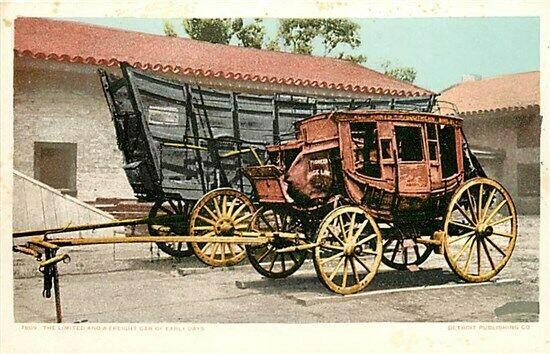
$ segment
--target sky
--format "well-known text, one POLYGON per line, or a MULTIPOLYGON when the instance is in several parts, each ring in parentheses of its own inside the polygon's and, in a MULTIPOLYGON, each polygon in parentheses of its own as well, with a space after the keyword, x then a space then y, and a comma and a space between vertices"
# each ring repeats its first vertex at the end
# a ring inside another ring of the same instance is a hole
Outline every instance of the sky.
MULTIPOLYGON (((478 75, 483 78, 521 72, 539 70, 539 19, 535 17, 494 17, 470 18, 414 18, 352 19, 360 25, 361 46, 350 53, 367 55, 368 59, 363 65, 375 70, 383 71, 381 64, 389 59, 394 66, 410 66, 417 70, 416 85, 438 92, 462 80, 463 75, 478 75)), ((187 37, 181 25, 181 19, 109 18, 71 18, 71 20, 155 34, 163 34, 163 21, 167 20, 172 23, 181 37, 187 37)), ((272 36, 277 32, 278 20, 269 18, 264 20, 268 35, 272 36)))

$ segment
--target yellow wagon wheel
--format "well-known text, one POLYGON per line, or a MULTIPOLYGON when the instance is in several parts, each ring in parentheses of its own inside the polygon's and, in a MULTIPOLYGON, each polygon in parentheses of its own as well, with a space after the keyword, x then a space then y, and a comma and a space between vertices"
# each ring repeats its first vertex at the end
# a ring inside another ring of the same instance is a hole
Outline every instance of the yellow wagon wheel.
MULTIPOLYGON (((254 212, 254 207, 250 199, 245 195, 239 191, 228 188, 221 188, 212 191, 204 195, 197 203, 192 210, 189 221, 189 230, 191 236, 201 236, 205 237, 220 236, 231 238, 238 232, 246 231, 254 212)), ((208 265, 217 267, 234 265, 242 261, 246 256, 245 246, 237 243, 208 242, 204 243, 190 242, 195 254, 200 260, 208 265)))
POLYGON ((517 216, 515 207, 509 193, 497 182, 487 178, 476 178, 467 182, 456 191, 448 207, 444 228, 445 235, 444 242, 445 257, 452 270, 461 278, 469 282, 480 282, 489 280, 501 271, 509 259, 515 246, 517 234, 517 216))
POLYGON ((318 232, 316 242, 320 244, 314 249, 314 265, 319 279, 329 290, 343 295, 356 293, 362 290, 373 280, 381 261, 383 250, 382 235, 375 221, 364 208, 353 206, 342 206, 330 212, 322 221, 318 232))

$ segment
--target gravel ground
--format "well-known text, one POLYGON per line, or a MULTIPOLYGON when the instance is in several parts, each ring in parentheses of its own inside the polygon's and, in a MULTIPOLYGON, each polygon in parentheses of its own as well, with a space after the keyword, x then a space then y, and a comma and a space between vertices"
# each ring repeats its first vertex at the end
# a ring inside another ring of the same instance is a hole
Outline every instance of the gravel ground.
MULTIPOLYGON (((295 323, 360 322, 393 322, 412 321, 429 322, 480 321, 529 322, 538 320, 538 301, 539 217, 521 216, 519 220, 519 238, 510 262, 498 276, 500 280, 517 279, 519 282, 462 287, 454 286, 440 289, 420 288, 414 291, 399 291, 399 289, 429 285, 456 284, 461 283, 450 271, 442 255, 432 255, 419 272, 395 271, 383 266, 372 284, 359 296, 342 301, 342 297, 330 294, 317 279, 312 264, 308 261, 294 276, 279 280, 264 279, 246 264, 228 269, 211 269, 204 266, 193 257, 181 260, 174 260, 159 254, 148 245, 91 246, 78 249, 66 249, 73 261, 59 266, 64 322, 89 322, 93 323, 136 322, 252 323, 264 322, 295 323), (389 293, 376 293, 380 290, 389 290, 389 293)), ((16 322, 55 322, 54 299, 42 299, 42 279, 36 268, 36 263, 28 256, 14 254, 14 309, 16 322)))

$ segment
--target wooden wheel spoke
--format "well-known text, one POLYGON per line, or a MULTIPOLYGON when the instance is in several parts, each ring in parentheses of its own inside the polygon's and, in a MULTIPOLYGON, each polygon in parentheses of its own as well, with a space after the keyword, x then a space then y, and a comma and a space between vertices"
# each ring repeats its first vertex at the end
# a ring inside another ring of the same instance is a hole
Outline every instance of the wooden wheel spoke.
POLYGON ((504 205, 505 203, 506 205, 507 201, 506 199, 503 199, 497 206, 494 210, 493 209, 488 217, 487 217, 485 221, 488 222, 493 218, 504 205))
POLYGON ((353 256, 358 262, 360 264, 370 273, 372 272, 371 268, 356 255, 353 255, 353 256))
POLYGON ((206 230, 212 230, 214 229, 213 226, 209 225, 207 226, 197 226, 193 227, 193 230, 201 231, 206 230))
POLYGON ((197 218, 204 221, 213 226, 216 226, 216 222, 213 220, 207 218, 201 215, 198 215, 197 213, 197 218))
POLYGON ((319 246, 322 248, 333 250, 342 251, 343 251, 344 248, 343 247, 327 244, 323 244, 319 246))
POLYGON ((253 214, 249 213, 247 213, 247 214, 235 220, 234 219, 234 224, 238 224, 247 219, 253 216, 253 214))
POLYGON ((266 245, 267 250, 257 259, 258 263, 262 262, 267 256, 269 254, 274 250, 268 245, 267 247, 266 245))
POLYGON ((471 230, 475 230, 475 227, 461 223, 454 221, 449 221, 449 225, 450 224, 464 228, 471 230))
POLYGON ((493 231, 492 235, 496 235, 512 239, 514 236, 514 235, 507 233, 497 231, 493 231))
POLYGON ((353 236, 355 239, 359 237, 364 230, 366 226, 369 222, 369 220, 365 220, 359 227, 358 229, 353 236))
POLYGON ((212 260, 216 259, 215 258, 215 256, 219 246, 219 243, 215 243, 211 250, 211 253, 209 258, 212 260))
POLYGON ((222 200, 222 206, 221 211, 222 209, 222 215, 226 216, 227 214, 227 196, 225 195, 223 195, 222 200))
POLYGON ((506 257, 506 253, 499 248, 489 237, 486 237, 485 240, 491 244, 502 256, 506 257))
POLYGON ((487 215, 488 210, 491 204, 496 192, 496 188, 493 188, 487 200, 483 209, 483 212, 481 220, 484 221, 487 215))
POLYGON ((352 239, 352 238, 354 235, 355 221, 356 215, 354 212, 351 217, 351 219, 349 225, 348 235, 348 239, 352 239))
POLYGON ((506 217, 502 219, 496 221, 489 224, 489 226, 495 226, 505 222, 513 219, 513 216, 510 216, 506 217))
POLYGON ((469 189, 467 189, 466 192, 467 192, 468 200, 470 208, 470 212, 472 216, 472 220, 474 220, 474 225, 477 224, 476 213, 475 211, 476 209, 473 202, 471 194, 469 189))
POLYGON ((286 271, 285 258, 285 254, 283 253, 282 252, 280 256, 281 258, 281 264, 282 272, 285 272, 286 271))
POLYGON ((358 284, 360 283, 360 279, 355 265, 354 257, 353 257, 349 259, 352 271, 356 284, 358 284))
POLYGON ((472 236, 475 232, 476 231, 471 231, 464 234, 456 236, 450 236, 452 237, 456 237, 455 239, 451 239, 449 240, 449 244, 451 244, 463 239, 467 237, 472 236))
POLYGON ((346 258, 345 256, 342 256, 336 266, 333 270, 329 277, 329 280, 332 281, 346 258))
POLYGON ((477 205, 477 212, 478 210, 477 220, 480 222, 482 222, 482 215, 483 207, 482 209, 483 203, 482 204, 483 194, 483 183, 480 184, 479 195, 479 201, 477 205))
POLYGON ((459 251, 455 256, 454 259, 455 264, 462 255, 465 251, 467 249, 468 245, 475 237, 473 234, 472 236, 470 236, 468 240, 464 243, 462 247, 459 251))
POLYGON ((239 198, 235 198, 232 200, 227 212, 228 215, 231 216, 234 208, 238 199, 239 198))
POLYGON ((323 259, 320 260, 320 265, 323 265, 339 257, 341 257, 345 254, 343 252, 339 252, 327 258, 323 259))
POLYGON ((278 257, 278 254, 276 253, 274 253, 274 256, 270 264, 269 269, 269 270, 267 271, 272 272, 273 269, 276 261, 278 257))
POLYGON ((493 261, 490 255, 490 253, 486 244, 485 239, 482 238, 481 241, 483 247, 487 258, 488 259, 492 269, 494 270, 496 269, 493 261))
POLYGON ((456 206, 457 208, 460 212, 470 224, 471 226, 475 225, 475 224, 469 215, 467 215, 467 213, 457 202, 456 206))
POLYGON ((173 200, 168 200, 168 202, 172 208, 173 211, 177 213, 179 212, 179 210, 177 206, 176 205, 173 200))
POLYGON ((170 215, 174 215, 174 212, 171 210, 161 205, 159 208, 160 209, 164 211, 166 213, 170 215))
POLYGON ((246 250, 244 246, 240 244, 236 243, 238 244, 234 244, 242 250, 240 251, 245 251, 246 250))
POLYGON ((274 232, 276 231, 269 221, 266 219, 264 214, 260 214, 260 218, 264 221, 266 225, 270 230, 274 232))
POLYGON ((234 249, 233 251, 233 247, 234 245, 230 243, 229 242, 228 247, 229 251, 232 257, 236 257, 237 255, 236 256, 234 249))
POLYGON ((480 248, 481 248, 479 237, 477 240, 476 238, 476 243, 477 261, 477 272, 478 276, 481 275, 481 252, 480 248))
POLYGON ((248 206, 244 203, 238 207, 233 214, 233 216, 236 216, 240 214, 245 207, 246 207, 248 206))
POLYGON ((400 243, 398 239, 397 242, 394 248, 391 258, 391 262, 394 262, 395 259, 399 248, 400 243))
POLYGON ((343 246, 345 245, 344 241, 331 229, 331 225, 327 225, 326 229, 331 233, 334 238, 343 246))
POLYGON ((358 246, 362 245, 376 237, 378 236, 376 235, 378 234, 374 233, 370 235, 356 243, 356 246, 358 246))
POLYGON ((468 252, 468 257, 464 268, 463 268, 465 272, 469 273, 469 270, 473 254, 474 245, 477 240, 476 238, 475 241, 471 243, 470 248, 468 252))
POLYGON ((346 238, 345 225, 341 214, 340 216, 339 214, 338 219, 338 224, 339 224, 342 236, 344 239, 344 240, 348 239, 346 238))
POLYGON ((203 247, 201 248, 201 252, 204 253, 206 252, 206 250, 214 245, 213 243, 208 243, 203 247))
POLYGON ((218 219, 218 215, 217 217, 212 210, 205 204, 204 207, 203 207, 212 218, 214 220, 218 219))
POLYGON ((344 287, 345 288, 347 284, 348 266, 348 257, 344 257, 344 264, 342 280, 342 287, 344 287))
POLYGON ((225 251, 227 244, 225 243, 220 243, 221 246, 220 253, 221 260, 222 262, 225 261, 225 257, 226 251, 225 251))
POLYGON ((221 212, 217 198, 218 197, 213 197, 212 199, 216 212, 220 218, 222 216, 222 212, 221 212))

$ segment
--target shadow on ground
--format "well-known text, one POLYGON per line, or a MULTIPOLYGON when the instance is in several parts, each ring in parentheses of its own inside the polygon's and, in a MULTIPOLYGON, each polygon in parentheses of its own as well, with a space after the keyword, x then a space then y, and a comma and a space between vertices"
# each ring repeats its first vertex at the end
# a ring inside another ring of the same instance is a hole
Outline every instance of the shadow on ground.
MULTIPOLYGON (((393 289, 397 289, 422 286, 431 286, 462 282, 454 273, 440 268, 428 269, 415 272, 390 270, 378 273, 371 284, 363 291, 366 292, 393 289)), ((284 294, 291 292, 314 293, 318 295, 324 293, 331 295, 324 287, 317 277, 313 270, 305 274, 296 275, 285 279, 275 279, 263 278, 256 280, 244 282, 236 281, 236 287, 243 288, 253 289, 263 293, 273 294, 278 293, 284 294)))

